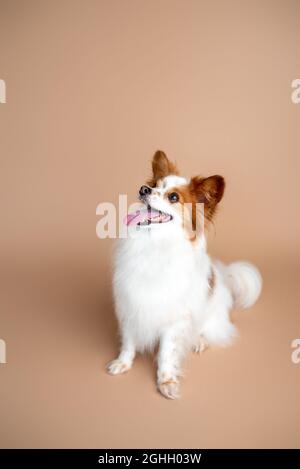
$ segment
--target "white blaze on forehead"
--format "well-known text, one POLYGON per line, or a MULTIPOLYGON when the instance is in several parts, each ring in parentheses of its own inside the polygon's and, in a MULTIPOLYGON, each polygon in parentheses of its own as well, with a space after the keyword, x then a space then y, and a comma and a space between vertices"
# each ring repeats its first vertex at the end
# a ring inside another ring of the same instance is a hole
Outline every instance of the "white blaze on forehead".
POLYGON ((187 182, 186 178, 177 176, 175 175, 170 175, 163 178, 162 183, 162 188, 167 190, 168 189, 172 187, 174 187, 187 184, 187 182))

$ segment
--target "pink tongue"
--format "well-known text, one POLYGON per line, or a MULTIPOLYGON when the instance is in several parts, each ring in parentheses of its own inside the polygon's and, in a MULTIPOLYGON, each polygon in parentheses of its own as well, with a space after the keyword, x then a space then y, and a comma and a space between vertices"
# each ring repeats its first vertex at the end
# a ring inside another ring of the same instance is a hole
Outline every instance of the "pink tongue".
POLYGON ((147 218, 150 219, 159 216, 159 212, 156 210, 152 209, 148 211, 147 209, 143 209, 141 210, 137 210, 136 212, 129 214, 125 217, 124 223, 128 226, 129 225, 136 225, 141 222, 145 221, 147 218))

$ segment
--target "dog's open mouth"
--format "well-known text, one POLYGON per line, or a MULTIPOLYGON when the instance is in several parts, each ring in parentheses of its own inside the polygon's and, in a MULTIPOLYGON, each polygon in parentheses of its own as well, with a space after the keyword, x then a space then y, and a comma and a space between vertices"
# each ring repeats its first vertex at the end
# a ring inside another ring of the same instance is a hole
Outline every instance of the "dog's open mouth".
POLYGON ((151 224, 164 223, 171 221, 173 217, 169 214, 163 212, 159 210, 154 209, 149 206, 147 208, 138 210, 135 212, 127 215, 125 222, 127 226, 132 225, 146 226, 151 224))

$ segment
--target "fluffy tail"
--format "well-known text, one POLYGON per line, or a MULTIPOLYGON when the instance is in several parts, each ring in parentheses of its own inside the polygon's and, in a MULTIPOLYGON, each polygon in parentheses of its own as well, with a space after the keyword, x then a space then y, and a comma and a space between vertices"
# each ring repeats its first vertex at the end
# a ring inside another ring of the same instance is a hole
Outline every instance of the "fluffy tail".
POLYGON ((247 308, 253 305, 259 297, 262 286, 262 278, 260 273, 256 267, 247 262, 240 261, 238 262, 234 262, 228 265, 225 270, 226 279, 233 296, 234 302, 234 306, 238 308, 247 308))

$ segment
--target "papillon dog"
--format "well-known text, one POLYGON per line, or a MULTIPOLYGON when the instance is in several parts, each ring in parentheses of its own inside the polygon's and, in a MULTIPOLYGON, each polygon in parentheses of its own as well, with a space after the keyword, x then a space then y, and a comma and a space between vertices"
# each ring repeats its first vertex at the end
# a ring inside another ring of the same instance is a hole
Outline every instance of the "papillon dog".
POLYGON ((113 285, 115 308, 120 330, 121 344, 119 356, 107 365, 107 371, 113 375, 124 373, 131 368, 137 352, 157 351, 157 387, 163 396, 172 399, 179 397, 179 380, 182 375, 182 362, 188 351, 202 352, 207 346, 224 346, 229 344, 236 335, 236 329, 230 319, 230 310, 235 307, 247 308, 254 304, 261 292, 262 280, 259 272, 252 264, 245 262, 236 262, 226 265, 210 258, 207 252, 206 233, 224 193, 225 184, 224 177, 217 175, 206 177, 196 176, 188 180, 180 176, 176 167, 162 151, 156 151, 152 161, 152 178, 139 189, 140 206, 137 211, 128 214, 125 221, 128 227, 128 237, 118 240, 115 255, 113 285))

